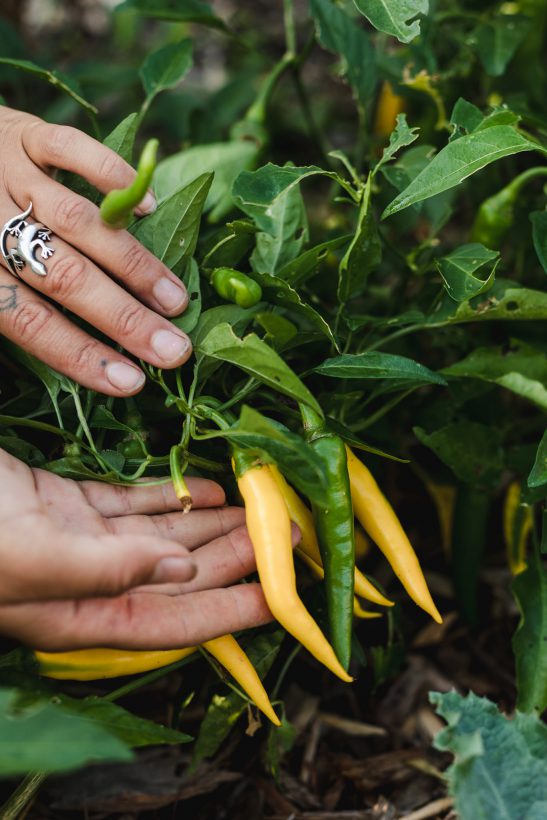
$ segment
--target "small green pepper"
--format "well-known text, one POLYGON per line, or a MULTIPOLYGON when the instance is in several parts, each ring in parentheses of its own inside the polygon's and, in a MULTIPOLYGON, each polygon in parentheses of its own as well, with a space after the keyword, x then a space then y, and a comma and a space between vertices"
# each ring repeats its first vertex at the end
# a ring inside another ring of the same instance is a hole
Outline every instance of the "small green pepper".
POLYGON ((211 275, 211 285, 220 297, 226 300, 245 308, 250 308, 257 304, 262 298, 262 290, 259 284, 245 274, 232 268, 224 267, 214 269, 211 275))
POLYGON ((323 507, 312 505, 325 576, 325 587, 332 645, 343 667, 347 670, 351 655, 351 646, 354 594, 355 556, 354 516, 353 512, 345 446, 342 440, 328 431, 319 415, 307 406, 301 405, 300 409, 307 438, 316 453, 321 457, 327 477, 328 489, 327 505, 323 507))
POLYGON ((116 189, 109 192, 102 201, 100 208, 100 213, 104 222, 116 228, 126 228, 131 220, 134 208, 142 201, 148 190, 156 165, 156 158, 159 141, 151 138, 146 144, 141 154, 137 169, 137 174, 132 184, 123 189, 116 189))
POLYGON ((507 232, 513 224, 515 203, 522 188, 530 179, 547 175, 547 167, 542 166, 529 169, 518 176, 508 185, 492 196, 483 201, 477 213, 471 232, 471 241, 480 243, 491 249, 495 250, 499 248, 507 232))

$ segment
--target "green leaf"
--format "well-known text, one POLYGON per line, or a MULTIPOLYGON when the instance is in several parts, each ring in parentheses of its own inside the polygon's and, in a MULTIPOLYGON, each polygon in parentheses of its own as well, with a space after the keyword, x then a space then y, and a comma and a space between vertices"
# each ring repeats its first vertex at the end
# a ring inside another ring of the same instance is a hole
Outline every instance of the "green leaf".
POLYGON ((547 708, 547 571, 538 551, 534 549, 529 559, 527 568, 515 577, 513 583, 513 592, 521 614, 521 619, 513 638, 512 644, 515 656, 518 694, 517 707, 522 712, 535 712, 540 716, 547 708))
MULTIPOLYGON (((247 703, 235 691, 225 696, 214 695, 205 716, 201 723, 199 734, 194 749, 191 767, 192 771, 204 759, 214 755, 239 718, 247 708, 247 703)), ((278 654, 285 632, 281 628, 274 631, 262 631, 253 638, 252 642, 244 647, 246 653, 261 678, 265 677, 278 654)))
POLYGON ((210 211, 209 221, 215 222, 222 218, 233 206, 231 191, 235 180, 242 171, 251 169, 255 165, 259 149, 255 142, 247 140, 234 140, 234 141, 193 146, 166 158, 159 163, 154 174, 153 185, 157 197, 160 201, 169 196, 178 188, 194 179, 197 172, 214 172, 214 178, 204 207, 204 211, 210 211))
POLYGON ((229 324, 223 323, 212 329, 206 337, 196 346, 196 350, 203 355, 233 364, 263 383, 277 391, 309 406, 322 415, 321 409, 314 397, 301 381, 272 348, 254 334, 250 334, 243 339, 236 336, 229 324))
POLYGON ((101 698, 89 697, 82 699, 76 699, 63 694, 56 696, 55 701, 59 703, 65 711, 78 716, 89 725, 101 727, 130 747, 141 747, 151 745, 171 745, 189 743, 192 739, 189 735, 135 715, 118 705, 101 698))
POLYGON ((419 137, 419 128, 416 127, 410 128, 407 123, 405 113, 397 114, 395 130, 391 133, 388 146, 383 151, 382 156, 374 168, 372 174, 375 175, 382 167, 393 159, 400 149, 413 143, 419 137))
POLYGON ((176 87, 190 69, 193 61, 192 54, 193 42, 189 39, 185 39, 177 43, 171 43, 148 55, 140 68, 139 74, 147 97, 145 105, 149 106, 151 102, 160 92, 176 87))
POLYGON ((544 753, 547 743, 547 729, 536 716, 518 713, 511 721, 500 713, 494 703, 471 693, 464 697, 453 691, 445 693, 430 692, 430 700, 437 708, 438 713, 447 721, 448 726, 436 736, 434 746, 442 751, 450 751, 456 758, 445 774, 449 783, 449 789, 455 800, 455 809, 460 820, 518 820, 538 820, 545 815, 547 807, 547 760, 544 753))
POLYGON ((540 487, 547 483, 547 430, 544 434, 538 447, 534 464, 527 481, 528 487, 533 488, 540 487))
POLYGON ((264 339, 276 350, 281 350, 293 339, 298 335, 298 329, 294 324, 279 313, 270 312, 256 313, 255 320, 266 333, 264 339))
POLYGON ((476 172, 499 159, 525 151, 536 150, 547 153, 546 149, 528 139, 513 127, 508 125, 496 125, 461 137, 447 144, 418 175, 403 192, 398 195, 384 211, 382 218, 390 216, 416 203, 454 187, 476 172))
POLYGON ((437 303, 435 310, 425 318, 425 324, 431 327, 441 327, 447 325, 479 321, 502 320, 522 321, 541 320, 547 319, 547 292, 520 287, 515 281, 498 278, 487 294, 477 296, 471 300, 457 304, 448 295, 437 303))
POLYGON ((340 248, 352 240, 352 235, 347 234, 321 243, 309 249, 296 258, 284 265, 277 273, 278 278, 282 278, 294 287, 302 284, 316 274, 322 262, 327 258, 329 254, 340 248))
POLYGON ((200 275, 198 266, 195 259, 191 259, 190 263, 185 273, 182 277, 184 283, 188 294, 188 305, 185 311, 179 316, 171 319, 172 323, 182 330, 186 333, 190 333, 196 326, 200 316, 202 307, 202 302, 200 284, 200 275))
POLYGON ((444 281, 446 290, 450 297, 457 302, 465 301, 489 290, 493 284, 496 268, 500 260, 499 252, 490 250, 480 243, 470 243, 459 247, 446 256, 437 260, 436 265, 444 281), (478 272, 482 272, 482 276, 474 276, 478 272))
POLYGON ((270 275, 265 273, 261 274, 254 272, 249 275, 260 284, 263 290, 263 297, 265 301, 285 308, 291 312, 302 317, 331 342, 334 347, 339 348, 329 324, 323 318, 311 305, 303 301, 297 292, 285 281, 279 277, 270 275))
MULTIPOLYGON (((410 183, 430 162, 435 152, 434 148, 426 144, 411 148, 402 154, 395 163, 381 166, 381 173, 397 191, 403 191, 410 183)), ((454 190, 448 190, 426 200, 412 205, 410 211, 423 217, 420 221, 420 229, 424 222, 428 225, 430 234, 435 235, 450 218, 452 211, 452 200, 454 196, 454 190)))
POLYGON ((543 409, 547 409, 547 358, 544 352, 523 343, 513 342, 510 349, 492 346, 478 348, 463 360, 443 369, 443 374, 447 376, 476 378, 499 385, 536 404, 543 409))
POLYGON ((210 4, 199 0, 161 0, 127 0, 116 7, 116 11, 133 11, 142 16, 152 18, 174 22, 191 22, 200 23, 217 29, 226 29, 225 23, 214 14, 210 4))
POLYGON ((130 232, 170 268, 183 269, 194 253, 198 237, 201 215, 212 180, 212 173, 204 173, 160 204, 155 212, 131 225, 130 232))
POLYGON ((460 96, 453 107, 450 123, 454 130, 451 139, 460 136, 462 130, 470 134, 474 130, 484 121, 484 115, 479 108, 460 96))
POLYGON ((9 776, 38 771, 45 772, 55 772, 71 770, 90 762, 101 761, 130 761, 134 756, 122 741, 99 725, 66 711, 60 706, 46 700, 38 700, 30 704, 20 705, 17 690, 0 689, 0 775, 9 776))
POLYGON ((531 20, 524 15, 510 14, 502 14, 494 17, 478 26, 467 41, 473 46, 488 75, 493 76, 501 76, 518 48, 525 38, 530 28, 531 20))
POLYGON ((328 377, 348 379, 397 379, 408 380, 413 382, 446 385, 444 377, 432 371, 412 359, 397 355, 372 351, 358 354, 345 354, 327 359, 314 371, 328 377))
POLYGON ((92 104, 84 99, 78 86, 74 79, 67 76, 55 70, 50 71, 27 60, 21 60, 4 57, 0 59, 0 64, 8 65, 20 70, 30 73, 46 81, 67 95, 88 112, 97 115, 99 110, 92 104))
POLYGON ((298 184, 304 179, 314 175, 322 175, 334 180, 348 189, 348 185, 337 173, 325 171, 317 166, 308 166, 298 167, 291 165, 279 166, 269 163, 253 172, 243 171, 236 180, 233 187, 232 196, 237 206, 255 221, 260 230, 269 233, 273 236, 275 232, 275 223, 271 216, 272 206, 277 197, 298 184))
POLYGON ((341 59, 340 74, 346 78, 360 104, 364 107, 369 103, 374 93, 377 81, 376 60, 375 52, 368 33, 330 0, 311 0, 310 6, 315 22, 319 41, 327 50, 335 52, 341 59))
POLYGON ((533 240, 535 251, 543 269, 547 274, 547 211, 542 211, 538 212, 534 212, 530 214, 530 219, 532 223, 533 240))
POLYGON ((271 218, 272 232, 259 232, 256 236, 256 245, 250 260, 253 268, 257 273, 275 274, 283 266, 297 257, 308 237, 308 229, 306 212, 302 195, 298 186, 286 188, 274 201, 267 215, 271 218))
POLYGON ((126 162, 131 163, 133 155, 134 144, 139 122, 139 117, 137 113, 132 113, 119 123, 103 141, 103 144, 120 155, 126 162))
POLYGON ((429 0, 354 0, 356 7, 369 21, 374 27, 380 31, 393 36, 403 43, 408 43, 417 37, 420 33, 420 21, 415 19, 419 15, 427 15, 429 8, 429 0))
POLYGON ((270 419, 248 406, 244 406, 236 427, 221 434, 239 445, 257 451, 267 463, 276 463, 282 473, 290 478, 291 483, 302 493, 315 503, 323 506, 327 504, 327 485, 322 460, 302 437, 293 433, 281 424, 270 419))
POLYGON ((503 450, 501 444, 501 434, 498 429, 474 422, 463 421, 450 424, 429 434, 418 426, 412 429, 419 441, 433 451, 454 473, 462 482, 489 486, 497 484, 505 467, 503 450))
POLYGON ((363 292, 369 275, 380 263, 382 255, 380 240, 374 216, 370 204, 370 193, 373 174, 369 174, 361 203, 356 231, 354 236, 339 266, 338 298, 341 305, 345 305, 349 300, 363 292))

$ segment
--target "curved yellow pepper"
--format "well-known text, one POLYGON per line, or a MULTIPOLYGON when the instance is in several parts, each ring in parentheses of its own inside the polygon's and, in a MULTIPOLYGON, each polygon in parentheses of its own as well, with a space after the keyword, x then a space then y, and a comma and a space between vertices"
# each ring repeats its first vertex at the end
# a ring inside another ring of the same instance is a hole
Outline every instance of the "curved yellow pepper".
POLYGON ((254 549, 258 573, 267 603, 274 617, 291 634, 315 657, 343 681, 351 683, 352 679, 344 670, 324 635, 300 599, 297 592, 291 537, 291 523, 286 504, 269 467, 262 465, 255 465, 243 471, 235 470, 238 486, 245 504, 247 529, 254 549))
POLYGON ((405 107, 405 99, 395 93, 390 82, 386 80, 382 85, 378 99, 374 120, 373 131, 374 135, 378 137, 389 137, 395 128, 397 119, 397 115, 403 112, 405 107))
MULTIPOLYGON (((322 560, 313 520, 313 515, 295 491, 288 483, 275 465, 268 466, 284 499, 291 519, 300 529, 301 539, 296 551, 307 556, 322 569, 322 560)), ((355 593, 361 597, 379 605, 388 606, 393 606, 393 602, 383 596, 357 567, 355 573, 355 593)))
MULTIPOLYGON (((197 651, 197 647, 189 647, 177 650, 135 651, 102 648, 78 650, 70 652, 51 653, 35 651, 35 656, 40 666, 40 672, 43 676, 64 680, 94 680, 136 674, 161 668, 184 658, 197 651)), ((278 727, 280 722, 274 711, 267 694, 257 673, 247 656, 232 635, 226 635, 201 644, 232 676, 258 708, 278 727)))
POLYGON ((435 605, 431 596, 417 557, 393 509, 381 491, 371 473, 361 461, 357 459, 349 447, 346 446, 352 499, 355 514, 362 526, 385 555, 397 576, 407 591, 410 597, 438 623, 442 623, 442 618, 435 605))

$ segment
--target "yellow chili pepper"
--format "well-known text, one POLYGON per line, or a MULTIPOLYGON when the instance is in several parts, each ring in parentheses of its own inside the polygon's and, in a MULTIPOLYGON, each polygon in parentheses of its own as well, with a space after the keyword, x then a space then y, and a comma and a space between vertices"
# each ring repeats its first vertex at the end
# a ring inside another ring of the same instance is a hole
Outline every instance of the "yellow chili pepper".
MULTIPOLYGON (((322 569, 322 560, 315 530, 312 514, 298 495, 286 480, 275 465, 268 466, 284 499, 291 519, 300 529, 301 539, 297 549, 306 555, 317 565, 322 569)), ((356 567, 355 572, 355 593, 361 597, 379 605, 388 606, 393 606, 393 602, 384 597, 370 581, 356 567)))
POLYGON ((232 636, 224 636, 204 643, 203 646, 232 676, 260 710, 278 727, 282 724, 273 709, 268 696, 256 671, 246 654, 232 636))
MULTIPOLYGON (((184 658, 197 651, 197 647, 189 647, 177 650, 135 651, 97 648, 55 653, 34 651, 40 666, 40 672, 43 676, 63 680, 93 680, 118 677, 146 672, 161 668, 184 658)), ((226 635, 201 644, 204 648, 226 669, 254 703, 278 727, 280 722, 275 713, 260 679, 249 659, 232 635, 226 635)))
POLYGON ((347 446, 348 465, 353 505, 356 516, 364 528, 385 555, 399 579, 412 599, 437 622, 441 623, 442 619, 433 601, 416 555, 393 509, 381 491, 371 473, 360 460, 356 458, 352 451, 347 446))
POLYGON ((439 521, 443 550, 446 556, 450 557, 452 549, 451 538, 456 498, 456 486, 439 484, 424 478, 425 485, 435 505, 439 521))
POLYGON ((533 525, 533 515, 529 506, 521 504, 521 489, 519 481, 513 481, 508 485, 503 508, 503 520, 504 538, 506 546, 508 564, 512 575, 518 575, 527 568, 526 557, 526 544, 533 525))
POLYGON ((298 596, 291 540, 291 524, 286 504, 269 467, 249 463, 241 452, 236 452, 234 466, 239 489, 245 504, 247 527, 254 549, 258 572, 265 597, 272 614, 286 630, 296 638, 315 657, 343 681, 351 683, 352 679, 344 670, 324 635, 298 596))
POLYGON ((403 112, 405 107, 405 99, 393 91, 393 87, 389 81, 385 81, 382 85, 378 99, 375 115, 373 129, 374 135, 378 137, 389 137, 395 128, 396 125, 397 115, 403 112))
POLYGON ((40 665, 40 674, 46 677, 62 680, 75 680, 84 681, 105 679, 137 674, 158 669, 183 659, 196 651, 197 646, 174 650, 134 651, 105 648, 96 648, 77 650, 66 652, 45 652, 35 651, 34 654, 40 665))

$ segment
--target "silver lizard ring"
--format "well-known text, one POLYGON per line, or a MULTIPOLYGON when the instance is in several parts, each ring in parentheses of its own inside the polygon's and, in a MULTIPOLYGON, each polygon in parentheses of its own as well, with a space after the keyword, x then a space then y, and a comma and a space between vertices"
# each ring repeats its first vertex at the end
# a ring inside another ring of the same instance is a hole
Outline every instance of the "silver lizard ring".
POLYGON ((27 264, 35 274, 43 277, 47 275, 47 270, 43 262, 35 257, 39 250, 42 261, 50 258, 55 250, 46 244, 51 240, 51 230, 39 223, 30 223, 26 221, 32 211, 32 201, 25 211, 15 216, 5 223, 0 234, 0 251, 10 270, 17 278, 21 278, 19 273, 27 264), (15 240, 10 242, 10 236, 15 240))

